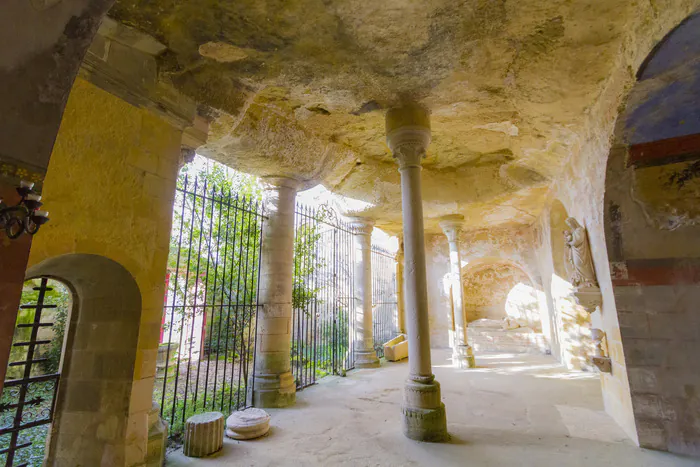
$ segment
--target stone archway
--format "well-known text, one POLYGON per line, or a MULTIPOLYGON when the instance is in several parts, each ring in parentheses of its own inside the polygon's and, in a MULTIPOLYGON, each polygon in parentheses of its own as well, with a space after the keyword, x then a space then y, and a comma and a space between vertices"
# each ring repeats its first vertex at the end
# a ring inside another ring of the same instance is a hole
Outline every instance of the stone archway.
POLYGON ((462 272, 462 281, 466 319, 469 324, 468 330, 470 343, 478 351, 543 352, 549 351, 542 333, 542 294, 526 270, 516 262, 500 258, 482 258, 466 265, 462 272))
POLYGON ((468 264, 462 271, 462 280, 467 321, 472 321, 483 318, 492 319, 501 319, 509 316, 526 321, 535 328, 541 329, 539 309, 527 309, 515 305, 513 297, 509 297, 515 288, 520 285, 535 290, 529 275, 518 265, 510 261, 498 259, 485 259, 468 264))
POLYGON ((120 264, 102 256, 86 254, 68 254, 48 259, 30 268, 27 272, 26 279, 45 277, 55 279, 65 284, 73 294, 73 305, 68 318, 63 355, 62 373, 57 394, 54 421, 51 428, 47 457, 47 465, 125 465, 129 441, 129 418, 141 312, 141 293, 132 275, 120 264))
POLYGON ((700 100, 700 12, 690 16, 666 36, 649 55, 637 73, 637 80, 628 97, 625 110, 618 119, 613 146, 608 157, 605 192, 605 231, 615 304, 617 310, 637 432, 640 446, 691 455, 700 455, 700 382, 698 375, 697 357, 700 352, 700 315, 696 304, 700 302, 700 181, 700 109, 697 104, 700 100))

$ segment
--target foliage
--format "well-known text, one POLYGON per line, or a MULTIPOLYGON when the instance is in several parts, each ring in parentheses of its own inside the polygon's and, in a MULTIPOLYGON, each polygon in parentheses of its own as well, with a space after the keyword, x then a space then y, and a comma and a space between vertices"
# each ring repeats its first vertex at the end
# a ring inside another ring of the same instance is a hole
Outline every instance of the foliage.
POLYGON ((199 162, 184 167, 180 175, 174 210, 170 252, 168 261, 169 277, 168 301, 179 317, 166 316, 163 341, 169 341, 173 334, 169 326, 178 326, 174 334, 178 335, 184 323, 195 315, 201 316, 206 312, 206 325, 209 330, 207 350, 212 353, 234 348, 236 335, 252 324, 256 310, 254 306, 237 307, 240 305, 254 305, 256 301, 261 226, 260 209, 261 190, 253 176, 230 172, 224 165, 207 163, 203 165, 202 158, 199 162), (212 334, 218 335, 214 341, 212 334))
MULTIPOLYGON (((40 357, 49 359, 40 366, 44 374, 57 373, 59 368, 65 332, 66 322, 71 304, 71 295, 68 289, 58 281, 49 280, 48 284, 50 289, 45 292, 44 301, 45 305, 56 305, 56 308, 47 308, 42 311, 42 322, 53 322, 54 326, 50 328, 40 328, 38 336, 39 340, 51 340, 50 344, 36 346, 36 350, 40 357)), ((25 305, 33 305, 37 303, 39 294, 40 279, 26 281, 23 290, 21 303, 25 305)), ((34 308, 27 308, 18 310, 16 324, 28 324, 34 321, 34 308)), ((31 328, 15 328, 13 342, 25 342, 29 340, 32 332, 31 328)), ((27 347, 12 347, 10 361, 20 361, 26 359, 27 347)), ((7 379, 21 378, 24 370, 24 366, 8 367, 7 379)))
POLYGON ((315 274, 322 269, 325 264, 325 259, 316 254, 318 242, 321 240, 320 223, 323 219, 316 216, 316 220, 309 223, 303 223, 296 228, 294 246, 294 265, 292 307, 303 311, 308 314, 311 303, 318 299, 319 293, 322 289, 322 284, 315 280, 315 274))

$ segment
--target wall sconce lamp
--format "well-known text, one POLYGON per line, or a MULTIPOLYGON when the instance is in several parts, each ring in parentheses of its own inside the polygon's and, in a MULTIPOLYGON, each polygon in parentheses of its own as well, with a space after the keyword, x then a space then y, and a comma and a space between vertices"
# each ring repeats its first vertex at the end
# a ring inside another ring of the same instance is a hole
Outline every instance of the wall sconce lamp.
POLYGON ((7 236, 11 239, 15 239, 26 233, 33 235, 39 230, 40 226, 49 221, 48 212, 39 209, 43 204, 39 195, 33 191, 34 183, 22 181, 16 189, 21 198, 19 202, 13 206, 8 206, 0 198, 0 229, 4 229, 7 236))

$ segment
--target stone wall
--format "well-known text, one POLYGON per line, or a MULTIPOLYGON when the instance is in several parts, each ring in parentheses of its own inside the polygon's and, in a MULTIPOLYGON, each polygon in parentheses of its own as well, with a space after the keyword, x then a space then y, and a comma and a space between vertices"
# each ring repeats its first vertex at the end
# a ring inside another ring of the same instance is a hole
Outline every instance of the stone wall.
POLYGON ((535 249, 539 271, 542 277, 544 294, 549 312, 547 320, 551 330, 550 337, 552 351, 555 356, 570 369, 594 371, 591 359, 593 348, 591 337, 591 316, 585 309, 577 304, 573 287, 569 279, 569 269, 566 258, 566 248, 563 231, 570 229, 564 222, 569 216, 568 211, 560 201, 555 199, 546 209, 536 225, 535 234, 535 249))
MULTIPOLYGON (((561 174, 554 182, 549 205, 538 221, 541 237, 549 237, 549 211, 555 199, 560 200, 569 213, 587 228, 596 272, 603 297, 602 311, 591 315, 591 325, 606 332, 608 351, 612 360, 612 374, 600 374, 606 411, 617 421, 634 442, 641 442, 641 434, 635 416, 630 388, 632 373, 628 374, 627 354, 634 351, 632 347, 623 349, 623 340, 620 330, 619 311, 613 291, 609 254, 614 251, 613 244, 606 245, 606 235, 604 227, 604 199, 606 187, 606 167, 616 120, 620 109, 635 79, 632 70, 638 70, 653 47, 667 33, 677 25, 697 6, 697 2, 680 2, 662 9, 656 9, 649 6, 640 6, 639 15, 646 15, 645 8, 652 8, 652 20, 641 23, 628 32, 636 39, 626 43, 619 58, 608 76, 596 103, 587 111, 588 129, 574 146, 567 164, 561 174)), ((543 280, 553 271, 551 243, 540 240, 539 256, 543 280)), ((620 182, 619 176, 607 174, 608 183, 612 186, 620 182)))
POLYGON ((700 204, 697 193, 700 188, 700 120, 695 103, 700 97, 700 13, 690 17, 668 35, 645 61, 637 74, 637 82, 627 98, 625 109, 617 123, 614 143, 609 153, 605 191, 605 228, 614 297, 625 355, 637 432, 641 446, 696 456, 700 455, 700 381, 696 356, 700 353, 700 316, 697 305, 700 301, 700 204))
MULTIPOLYGON (((100 20, 115 0, 3 0, 0 18, 0 149, 0 196, 9 201, 20 178, 29 178, 39 183, 45 172, 69 92, 84 55, 98 27, 100 20)), ((0 346, 0 373, 4 374, 12 338, 30 242, 27 238, 11 242, 0 232, 0 346)))
POLYGON ((142 461, 146 453, 147 419, 151 404, 157 349, 161 324, 166 264, 168 254, 173 200, 182 132, 146 110, 137 108, 79 78, 71 93, 46 177, 43 194, 52 219, 34 239, 29 264, 35 264, 47 258, 68 253, 92 253, 112 259, 125 267, 135 278, 141 292, 143 305, 133 381, 127 439, 126 465, 134 465, 142 461))

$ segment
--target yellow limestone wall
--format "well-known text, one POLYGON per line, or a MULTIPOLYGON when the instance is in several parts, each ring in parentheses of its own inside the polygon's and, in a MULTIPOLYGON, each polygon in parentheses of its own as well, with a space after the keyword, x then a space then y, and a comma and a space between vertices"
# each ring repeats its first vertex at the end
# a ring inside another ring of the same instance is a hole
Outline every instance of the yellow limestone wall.
POLYGON ((129 270, 138 283, 142 297, 142 315, 127 434, 126 465, 134 465, 144 461, 148 427, 147 414, 151 407, 157 350, 164 298, 164 284, 171 226, 171 219, 182 132, 145 110, 137 108, 81 79, 77 79, 70 95, 49 165, 42 194, 51 220, 34 239, 31 250, 30 266, 54 256, 70 253, 88 253, 101 255, 115 260, 129 270))

